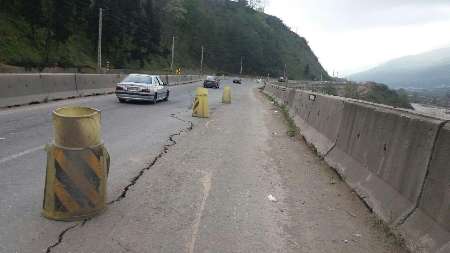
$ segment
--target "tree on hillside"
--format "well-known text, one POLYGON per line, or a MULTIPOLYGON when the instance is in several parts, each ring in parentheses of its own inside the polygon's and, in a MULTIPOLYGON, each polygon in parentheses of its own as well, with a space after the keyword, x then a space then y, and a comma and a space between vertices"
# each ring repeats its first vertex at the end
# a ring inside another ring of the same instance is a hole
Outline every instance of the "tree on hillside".
POLYGON ((36 36, 36 31, 38 27, 42 25, 42 9, 41 0, 29 0, 28 3, 23 4, 22 6, 22 10, 23 16, 30 24, 32 34, 32 39, 35 40, 36 36))
POLYGON ((248 0, 248 6, 256 10, 264 12, 265 6, 265 1, 263 0, 248 0))
POLYGON ((199 66, 202 45, 206 49, 204 57, 207 69, 219 72, 239 73, 241 56, 245 59, 244 68, 246 74, 281 76, 285 65, 289 66, 290 78, 312 78, 325 72, 304 39, 289 30, 280 19, 254 10, 263 9, 266 1, 260 0, 112 0, 0 0, 0 21, 0 54, 2 63, 14 65, 36 67, 40 66, 81 67, 89 66, 95 68, 97 52, 99 8, 103 8, 103 33, 102 54, 104 61, 108 60, 114 68, 138 68, 158 70, 167 69, 170 59, 172 36, 176 36, 175 65, 196 70, 199 66))
POLYGON ((185 16, 187 15, 187 11, 185 7, 185 1, 181 0, 169 0, 167 1, 160 1, 156 4, 161 13, 160 20, 165 20, 162 24, 165 32, 166 37, 172 36, 176 32, 177 26, 185 20, 185 16))

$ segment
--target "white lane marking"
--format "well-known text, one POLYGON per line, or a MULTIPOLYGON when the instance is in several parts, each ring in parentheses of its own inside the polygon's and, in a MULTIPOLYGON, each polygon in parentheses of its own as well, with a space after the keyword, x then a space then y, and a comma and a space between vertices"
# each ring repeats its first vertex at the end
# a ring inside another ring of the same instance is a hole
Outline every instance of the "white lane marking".
POLYGON ((188 253, 194 253, 195 245, 198 234, 202 216, 205 206, 206 200, 208 199, 210 190, 211 188, 211 180, 212 176, 210 171, 209 173, 202 177, 200 181, 202 182, 203 186, 203 196, 201 205, 196 218, 192 226, 192 231, 191 240, 188 244, 188 253))
POLYGON ((0 136, 0 140, 6 140, 6 138, 1 138, 0 136))
POLYGON ((39 150, 43 150, 44 148, 44 146, 40 146, 38 147, 32 148, 16 154, 8 156, 4 158, 0 159, 0 164, 16 159, 28 154, 32 153, 39 150))

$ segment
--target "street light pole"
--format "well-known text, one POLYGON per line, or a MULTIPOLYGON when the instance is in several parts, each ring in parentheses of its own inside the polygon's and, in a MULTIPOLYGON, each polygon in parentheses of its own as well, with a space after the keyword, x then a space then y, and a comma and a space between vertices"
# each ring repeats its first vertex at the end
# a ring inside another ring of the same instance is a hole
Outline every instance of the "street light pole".
POLYGON ((98 61, 97 72, 100 73, 102 68, 102 30, 103 14, 103 10, 101 7, 99 10, 99 18, 98 41, 98 61))

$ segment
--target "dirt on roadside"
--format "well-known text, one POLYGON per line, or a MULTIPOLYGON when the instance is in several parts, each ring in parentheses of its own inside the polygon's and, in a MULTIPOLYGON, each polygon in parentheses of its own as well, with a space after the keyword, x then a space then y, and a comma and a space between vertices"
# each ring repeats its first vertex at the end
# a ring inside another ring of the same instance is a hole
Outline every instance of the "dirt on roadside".
POLYGON ((306 252, 310 253, 317 252, 350 253, 354 252, 369 253, 407 253, 402 241, 391 234, 385 225, 376 218, 346 183, 342 181, 333 169, 328 166, 298 134, 290 138, 288 123, 280 108, 268 99, 263 93, 258 90, 256 95, 264 106, 266 127, 273 133, 270 142, 270 156, 275 162, 276 166, 275 170, 280 176, 282 183, 281 187, 285 192, 284 201, 288 209, 280 211, 287 213, 288 221, 283 228, 288 237, 288 252, 306 252))

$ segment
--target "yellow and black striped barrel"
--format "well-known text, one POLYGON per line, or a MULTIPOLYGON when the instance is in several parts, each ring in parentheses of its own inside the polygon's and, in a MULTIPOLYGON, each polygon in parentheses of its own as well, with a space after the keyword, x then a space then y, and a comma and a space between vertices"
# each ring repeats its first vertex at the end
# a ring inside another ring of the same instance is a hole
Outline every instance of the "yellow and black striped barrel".
POLYGON ((103 211, 106 207, 107 178, 109 170, 110 158, 106 149, 101 141, 100 122, 100 112, 94 109, 81 107, 74 107, 70 108, 62 108, 55 111, 53 117, 55 136, 55 140, 53 144, 47 146, 47 165, 43 207, 43 215, 50 219, 68 221, 81 220, 90 218, 103 211))
POLYGON ((193 107, 193 117, 208 118, 209 116, 209 109, 208 94, 208 90, 204 88, 199 87, 196 91, 196 96, 194 100, 193 107))
POLYGON ((109 168, 109 155, 103 145, 96 147, 85 149, 68 149, 56 146, 54 144, 47 147, 48 156, 46 178, 44 200, 43 215, 49 219, 69 221, 89 218, 103 211, 106 206, 106 191, 107 189, 106 180, 109 168))
POLYGON ((231 104, 231 87, 227 86, 226 86, 225 85, 222 99, 222 103, 227 104, 231 104))

